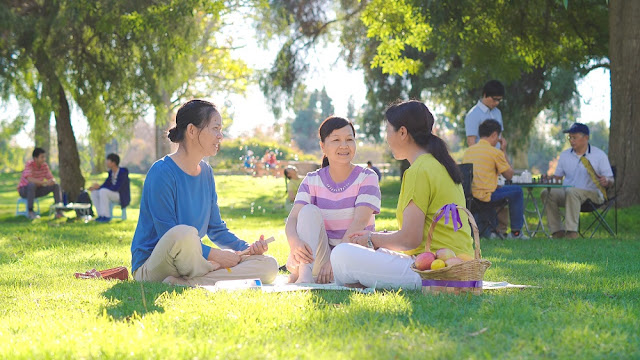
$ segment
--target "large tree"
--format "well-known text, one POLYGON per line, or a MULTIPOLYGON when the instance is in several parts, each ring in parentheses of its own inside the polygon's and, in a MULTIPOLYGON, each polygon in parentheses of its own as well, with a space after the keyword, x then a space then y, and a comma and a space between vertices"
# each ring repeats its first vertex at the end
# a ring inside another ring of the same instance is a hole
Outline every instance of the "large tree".
POLYGON ((636 156, 640 150, 640 98, 638 91, 640 83, 640 1, 610 0, 609 5, 610 42, 609 47, 609 56, 611 64, 611 122, 609 146, 609 155, 612 165, 616 166, 618 185, 618 201, 620 205, 625 206, 640 204, 640 156, 636 156))
MULTIPOLYGON (((331 35, 329 28, 333 26, 341 29, 340 37, 347 62, 364 70, 368 92, 364 120, 364 130, 373 137, 379 137, 382 111, 387 103, 397 98, 420 98, 444 107, 444 122, 462 129, 464 113, 479 99, 483 83, 490 78, 498 78, 507 85, 507 101, 501 105, 505 120, 506 134, 515 146, 510 149, 521 149, 519 159, 525 161, 526 140, 536 115, 543 109, 573 103, 577 95, 575 80, 596 66, 606 66, 606 5, 596 0, 582 1, 580 7, 590 11, 568 8, 552 0, 540 0, 521 2, 468 0, 452 2, 398 0, 340 1, 335 19, 327 19, 327 10, 334 2, 317 0, 292 4, 286 1, 271 1, 277 4, 287 4, 277 9, 289 9, 291 29, 303 29, 291 35, 279 55, 270 76, 276 85, 292 83, 304 69, 302 60, 303 49, 323 34, 331 35), (298 8, 307 6, 307 12, 298 8), (298 64, 288 67, 281 64, 298 64)), ((297 87, 289 85, 280 87, 286 91, 297 87)))
MULTIPOLYGON (((4 77, 11 77, 14 71, 36 71, 42 83, 43 95, 50 100, 56 121, 60 176, 62 188, 74 199, 86 182, 80 170, 80 163, 76 140, 71 124, 69 101, 69 95, 86 111, 91 125, 95 125, 114 119, 140 104, 140 90, 133 87, 131 79, 139 74, 140 53, 136 51, 136 44, 132 40, 142 27, 143 20, 150 14, 158 24, 162 23, 169 24, 193 17, 193 9, 200 2, 195 0, 139 1, 115 1, 63 0, 41 1, 27 0, 23 1, 5 1, 0 4, 0 55, 7 70, 0 73, 4 77), (30 63, 34 68, 26 67, 30 63)), ((164 36, 172 38, 170 30, 164 36)))

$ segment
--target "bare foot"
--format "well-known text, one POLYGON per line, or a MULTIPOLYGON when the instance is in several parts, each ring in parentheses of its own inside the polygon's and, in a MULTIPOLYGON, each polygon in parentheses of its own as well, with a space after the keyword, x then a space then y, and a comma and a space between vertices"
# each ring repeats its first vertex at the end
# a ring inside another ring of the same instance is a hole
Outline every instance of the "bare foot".
POLYGON ((287 283, 295 283, 298 278, 298 275, 293 273, 291 273, 288 277, 287 283))
POLYGON ((294 282, 297 283, 313 283, 312 264, 301 264, 298 269, 299 274, 298 279, 294 282))

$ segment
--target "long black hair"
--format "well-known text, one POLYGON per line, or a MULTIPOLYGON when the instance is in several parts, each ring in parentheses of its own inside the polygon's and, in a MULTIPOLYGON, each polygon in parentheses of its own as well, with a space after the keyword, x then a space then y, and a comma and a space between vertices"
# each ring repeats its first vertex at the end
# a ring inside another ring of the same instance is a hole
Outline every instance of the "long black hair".
POLYGON ((187 102, 178 109, 176 116, 176 126, 172 128, 168 131, 168 137, 171 142, 178 143, 184 140, 185 132, 188 125, 192 124, 201 130, 208 125, 214 115, 218 112, 217 108, 213 103, 203 100, 194 99, 187 102))
POLYGON ((427 106, 421 102, 416 100, 410 100, 406 101, 398 101, 392 104, 386 109, 385 114, 386 119, 397 132, 403 125, 415 142, 442 164, 446 169, 452 180, 457 184, 462 183, 462 175, 457 165, 449 153, 446 143, 440 138, 432 133, 434 118, 427 106))
MULTIPOLYGON (((344 128, 342 127, 350 126, 355 138, 355 129, 352 123, 348 120, 344 118, 335 116, 330 116, 323 121, 319 128, 319 133, 320 141, 324 143, 325 140, 334 130, 344 128)), ((325 154, 323 156, 322 166, 323 168, 329 165, 329 161, 325 154)))

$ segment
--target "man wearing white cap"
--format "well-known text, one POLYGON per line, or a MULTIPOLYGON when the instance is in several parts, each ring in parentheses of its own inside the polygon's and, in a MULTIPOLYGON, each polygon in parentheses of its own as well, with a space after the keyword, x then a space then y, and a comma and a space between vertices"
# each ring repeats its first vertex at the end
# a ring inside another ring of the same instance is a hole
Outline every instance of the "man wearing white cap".
POLYGON ((543 190, 541 197, 543 201, 547 201, 546 211, 548 226, 553 238, 565 238, 573 239, 578 237, 579 218, 581 205, 588 199, 597 204, 602 204, 606 196, 605 188, 613 184, 613 173, 607 155, 600 149, 589 144, 589 128, 585 124, 575 123, 568 129, 562 132, 570 134, 566 137, 570 141, 571 147, 560 154, 554 176, 557 180, 564 178, 564 184, 572 187, 550 189, 552 191, 543 190), (565 223, 563 229, 560 217, 559 207, 565 207, 565 223))

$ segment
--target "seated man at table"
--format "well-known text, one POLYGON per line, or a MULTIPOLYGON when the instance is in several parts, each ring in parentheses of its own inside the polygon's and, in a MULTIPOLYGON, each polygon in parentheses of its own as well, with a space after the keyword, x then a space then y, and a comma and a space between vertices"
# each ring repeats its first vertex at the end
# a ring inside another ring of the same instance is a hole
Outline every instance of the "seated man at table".
POLYGON ((108 169, 108 177, 102 185, 94 184, 89 188, 91 192, 98 216, 96 222, 109 222, 111 219, 111 203, 120 204, 122 209, 126 207, 130 204, 130 187, 128 173, 128 169, 123 167, 119 167, 120 159, 117 154, 112 153, 107 156, 105 163, 108 169))
POLYGON ((511 185, 498 187, 498 175, 501 174, 509 181, 515 172, 506 158, 507 141, 501 137, 501 125, 497 120, 487 119, 480 124, 478 132, 480 140, 465 151, 463 158, 463 163, 473 163, 472 193, 475 198, 483 202, 500 201, 506 198, 509 199, 509 211, 511 227, 511 233, 507 236, 511 238, 526 239, 521 231, 524 219, 523 212, 523 191, 519 186, 511 185), (498 142, 502 145, 499 150, 495 147, 498 142))
MULTIPOLYGON (((27 162, 21 176, 18 188, 19 195, 23 198, 27 200, 28 215, 29 219, 35 219, 39 217, 33 210, 34 200, 37 197, 42 197, 52 192, 56 203, 62 202, 62 195, 60 186, 56 182, 46 162, 45 150, 36 146, 32 153, 32 159, 27 162)), ((61 211, 57 211, 56 218, 64 217, 61 211)))
POLYGON ((541 194, 542 200, 546 202, 546 212, 549 230, 554 238, 565 238, 573 239, 578 237, 579 216, 582 203, 589 199, 596 204, 603 204, 605 188, 613 184, 613 173, 607 155, 601 150, 589 144, 589 128, 585 124, 575 123, 563 133, 569 133, 568 137, 571 147, 561 153, 558 162, 554 175, 555 179, 564 179, 563 184, 572 187, 551 189, 550 193, 545 189, 541 194), (565 222, 563 230, 561 221, 559 207, 565 207, 565 222))

